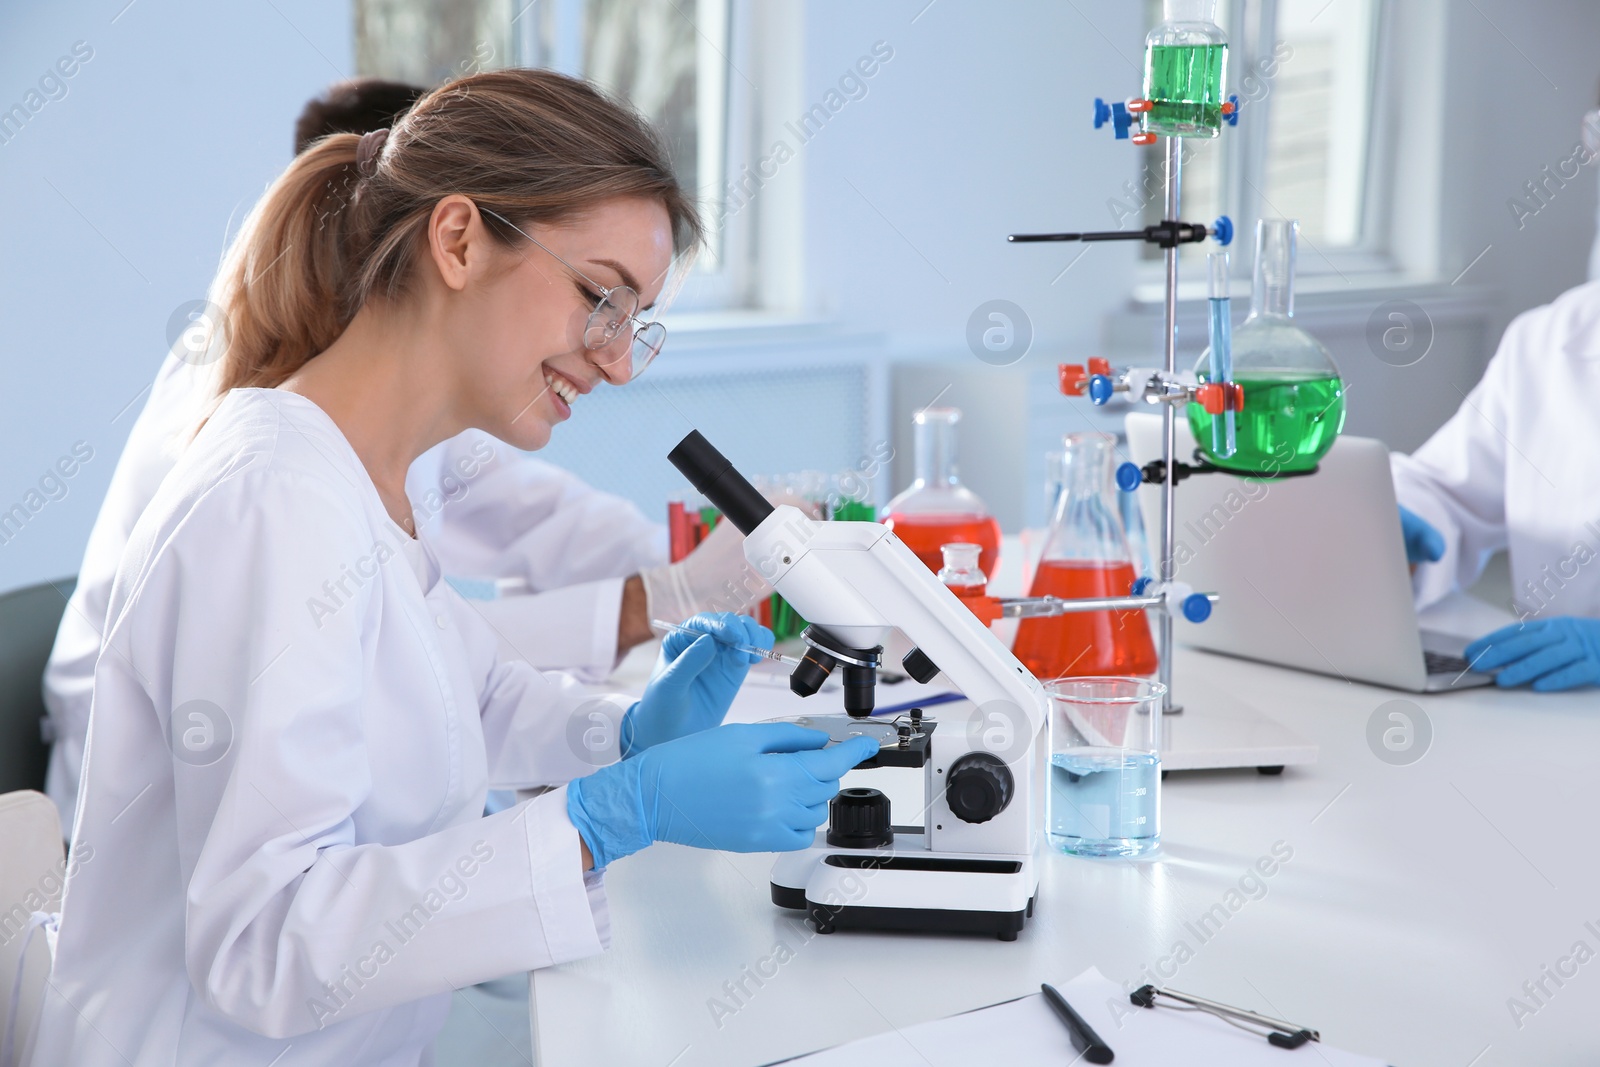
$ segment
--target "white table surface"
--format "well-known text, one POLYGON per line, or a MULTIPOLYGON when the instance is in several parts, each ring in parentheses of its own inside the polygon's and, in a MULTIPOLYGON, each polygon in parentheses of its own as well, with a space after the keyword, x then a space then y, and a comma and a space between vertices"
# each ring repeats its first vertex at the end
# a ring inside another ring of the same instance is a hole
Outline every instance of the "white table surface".
MULTIPOLYGON (((533 973, 529 997, 539 1067, 603 1064, 685 1067, 759 1064, 1037 991, 1040 981, 1064 982, 1092 964, 1117 981, 1164 984, 1320 1029, 1325 1042, 1405 1067, 1550 1067, 1600 1064, 1600 873, 1592 825, 1600 807, 1600 693, 1542 695, 1486 689, 1417 696, 1180 648, 1174 682, 1237 695, 1320 745, 1319 761, 1272 778, 1245 771, 1175 773, 1163 783, 1163 849, 1150 861, 1085 860, 1044 850, 1036 913, 1017 940, 845 931, 824 937, 769 899, 770 855, 732 855, 657 844, 606 873, 613 941, 604 955, 533 973), (1422 711, 1433 731, 1423 757, 1407 765, 1385 763, 1368 744, 1369 719, 1396 699, 1422 711), (1192 927, 1279 844, 1292 858, 1232 900, 1238 908, 1200 937, 1192 927), (1593 955, 1560 985, 1543 975, 1582 941, 1593 955), (1514 1020, 1508 1001, 1515 996, 1534 1012, 1514 1020), (1550 995, 1528 996, 1522 985, 1542 979, 1550 995)), ((801 702, 778 689, 747 684, 731 718, 764 719, 794 699, 790 714, 839 711, 836 693, 801 702)), ((880 703, 899 703, 908 684, 880 690, 880 703)), ((1284 1056, 1318 1064, 1314 1046, 1284 1056)), ((1496 618, 1479 614, 1462 631, 1473 633, 1496 618)))

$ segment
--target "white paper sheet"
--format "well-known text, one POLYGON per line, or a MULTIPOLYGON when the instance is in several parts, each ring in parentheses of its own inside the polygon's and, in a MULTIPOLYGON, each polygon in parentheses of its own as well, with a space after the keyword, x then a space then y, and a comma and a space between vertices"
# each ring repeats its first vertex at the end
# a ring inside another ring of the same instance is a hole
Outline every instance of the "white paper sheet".
MULTIPOLYGON (((1038 993, 1010 1002, 872 1037, 785 1062, 800 1067, 966 1067, 976 1063, 999 1063, 1011 1067, 1064 1067, 1078 1059, 1065 1027, 1038 993)), ((1175 1011, 1169 1008, 1143 1009, 1133 1006, 1121 987, 1092 968, 1058 989, 1115 1054, 1114 1067, 1182 1064, 1186 1067, 1294 1067, 1305 1063, 1310 1047, 1287 1051, 1206 1014, 1175 1011)), ((1318 1067, 1383 1067, 1383 1061, 1318 1045, 1314 1061, 1318 1067)))

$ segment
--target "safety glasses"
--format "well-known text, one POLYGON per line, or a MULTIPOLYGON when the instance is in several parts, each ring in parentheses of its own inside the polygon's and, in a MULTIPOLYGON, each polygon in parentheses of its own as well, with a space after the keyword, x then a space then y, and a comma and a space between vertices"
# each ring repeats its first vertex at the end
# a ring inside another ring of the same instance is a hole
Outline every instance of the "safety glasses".
POLYGON ((496 219, 554 258, 598 295, 598 302, 586 321, 583 336, 584 347, 591 350, 603 350, 613 343, 623 329, 631 324, 636 326, 626 354, 597 365, 607 369, 625 358, 629 360, 629 382, 639 376, 661 352, 667 331, 660 322, 644 322, 638 318, 639 294, 629 286, 607 287, 593 280, 558 254, 496 212, 479 206, 480 212, 496 219))

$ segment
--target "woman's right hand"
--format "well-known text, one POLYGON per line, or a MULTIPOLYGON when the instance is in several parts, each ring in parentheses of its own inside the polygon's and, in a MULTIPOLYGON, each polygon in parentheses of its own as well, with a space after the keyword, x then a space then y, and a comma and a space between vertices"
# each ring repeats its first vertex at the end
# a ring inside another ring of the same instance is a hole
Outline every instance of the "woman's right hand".
POLYGON ((860 736, 828 749, 826 733, 786 723, 726 725, 660 744, 568 785, 568 814, 592 854, 598 868, 656 841, 669 841, 696 847, 741 852, 792 851, 810 846, 816 828, 826 821, 828 801, 839 792, 839 779, 850 769, 877 753, 877 742, 860 736))

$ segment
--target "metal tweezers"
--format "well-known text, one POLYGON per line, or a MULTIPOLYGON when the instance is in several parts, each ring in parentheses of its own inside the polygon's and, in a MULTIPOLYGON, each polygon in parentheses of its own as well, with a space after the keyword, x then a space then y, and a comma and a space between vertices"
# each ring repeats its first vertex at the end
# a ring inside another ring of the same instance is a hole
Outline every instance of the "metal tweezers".
POLYGON ((1159 1006, 1157 996, 1176 1002, 1165 1006, 1184 1011, 1203 1011, 1241 1029, 1264 1036, 1271 1045, 1287 1049, 1299 1048, 1309 1041, 1320 1041, 1319 1031, 1175 990, 1159 988, 1148 984, 1130 993, 1130 1001, 1139 1007, 1152 1008, 1159 1006))

